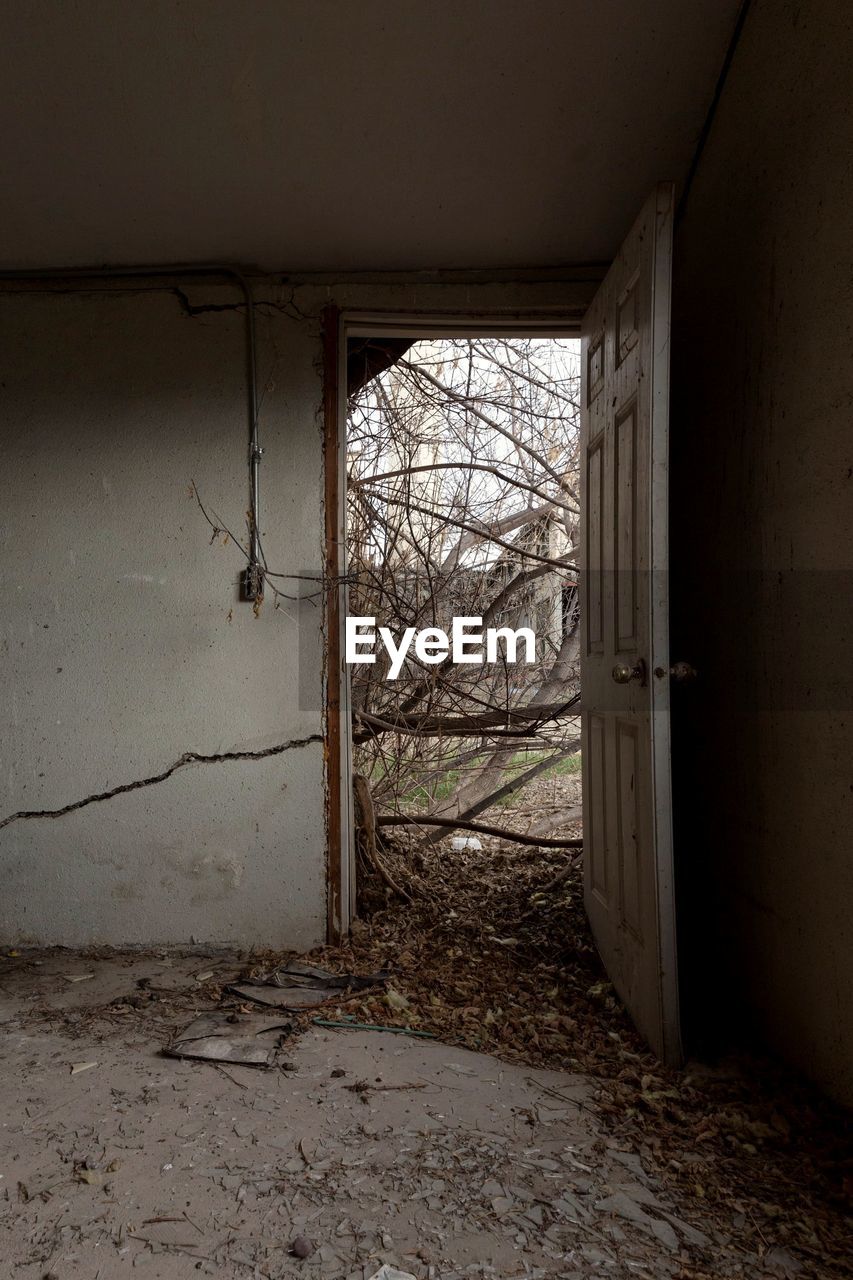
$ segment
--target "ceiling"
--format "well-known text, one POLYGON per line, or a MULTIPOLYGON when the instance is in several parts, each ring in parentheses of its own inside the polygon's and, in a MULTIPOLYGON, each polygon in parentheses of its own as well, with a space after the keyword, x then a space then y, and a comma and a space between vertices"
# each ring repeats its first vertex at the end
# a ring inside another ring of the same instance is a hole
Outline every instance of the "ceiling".
POLYGON ((228 260, 275 270, 367 270, 536 266, 607 260, 612 256, 640 203, 656 180, 684 177, 736 18, 736 0, 319 0, 5 0, 0 21, 0 266, 34 267, 228 260))

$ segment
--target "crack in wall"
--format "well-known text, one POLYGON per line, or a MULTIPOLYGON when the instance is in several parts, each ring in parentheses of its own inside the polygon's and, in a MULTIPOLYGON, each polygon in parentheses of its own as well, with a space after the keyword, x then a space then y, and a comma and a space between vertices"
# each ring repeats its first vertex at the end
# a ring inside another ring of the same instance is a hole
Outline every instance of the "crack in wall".
POLYGON ((255 751, 241 750, 210 754, 194 752, 185 752, 170 766, 158 774, 119 785, 105 792, 93 794, 57 809, 18 811, 9 815, 0 822, 0 830, 16 821, 41 818, 58 818, 92 804, 109 800, 118 795, 161 783, 169 779, 174 773, 190 764, 203 764, 220 763, 235 760, 256 760, 278 755, 292 749, 299 749, 314 743, 323 743, 323 734, 313 734, 304 738, 294 739, 255 751))
POLYGON ((178 299, 181 309, 186 315, 193 317, 203 314, 219 312, 239 312, 245 308, 245 303, 226 303, 216 304, 212 303, 195 305, 191 303, 186 293, 179 287, 175 286, 170 290, 178 299))
MULTIPOLYGON (((168 290, 177 297, 182 312, 190 318, 210 313, 227 312, 245 313, 246 302, 193 304, 184 290, 178 286, 173 286, 168 290)), ((284 314, 291 319, 310 321, 311 316, 298 307, 295 301, 296 289, 291 287, 289 299, 280 303, 270 299, 254 299, 252 304, 254 311, 263 313, 272 311, 284 314)))

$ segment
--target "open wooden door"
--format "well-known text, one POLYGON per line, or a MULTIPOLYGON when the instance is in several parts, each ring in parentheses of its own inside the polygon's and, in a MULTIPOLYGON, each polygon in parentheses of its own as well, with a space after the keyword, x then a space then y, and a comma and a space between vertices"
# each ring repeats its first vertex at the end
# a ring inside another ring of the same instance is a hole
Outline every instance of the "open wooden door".
POLYGON ((641 1033, 661 1058, 674 1065, 681 1057, 677 982, 672 843, 669 700, 667 474, 670 298, 673 187, 662 183, 647 202, 585 316, 582 337, 582 627, 581 660, 585 903, 598 948, 609 976, 641 1033))

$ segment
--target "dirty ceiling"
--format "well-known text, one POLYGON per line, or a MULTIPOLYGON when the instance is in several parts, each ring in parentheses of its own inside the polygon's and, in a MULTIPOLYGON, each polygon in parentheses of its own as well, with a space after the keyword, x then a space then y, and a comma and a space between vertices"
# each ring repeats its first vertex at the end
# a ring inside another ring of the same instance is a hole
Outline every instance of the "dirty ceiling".
POLYGON ((276 270, 487 268, 603 260, 612 256, 637 207, 655 180, 684 177, 737 14, 737 0, 539 0, 532 6, 501 0, 410 0, 397 6, 374 0, 349 5, 332 0, 154 0, 116 5, 113 0, 32 0, 6 7, 0 28, 0 162, 7 179, 0 194, 1 266, 25 267, 229 260, 276 270))

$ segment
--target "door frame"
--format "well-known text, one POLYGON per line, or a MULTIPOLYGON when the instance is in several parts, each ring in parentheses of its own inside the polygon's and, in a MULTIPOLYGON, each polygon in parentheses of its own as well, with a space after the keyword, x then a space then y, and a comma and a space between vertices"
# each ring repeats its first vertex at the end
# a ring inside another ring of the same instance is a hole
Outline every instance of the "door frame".
POLYGON ((351 785, 352 761, 350 672, 343 662, 347 591, 346 584, 337 585, 346 571, 347 541, 346 435, 347 427, 347 345, 349 337, 407 337, 421 338, 497 336, 557 338, 580 337, 581 319, 575 309, 563 319, 551 309, 515 311, 414 309, 410 311, 343 309, 329 303, 323 315, 324 385, 324 439, 325 551, 325 641, 324 704, 326 739, 327 937, 335 943, 348 933, 355 911, 356 883, 355 835, 351 785))

